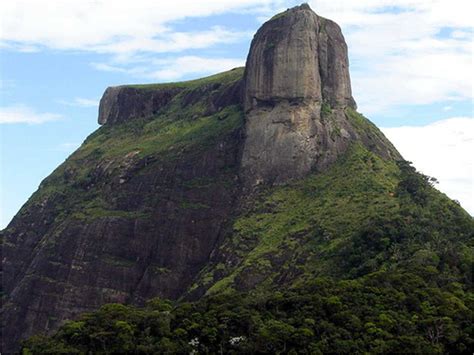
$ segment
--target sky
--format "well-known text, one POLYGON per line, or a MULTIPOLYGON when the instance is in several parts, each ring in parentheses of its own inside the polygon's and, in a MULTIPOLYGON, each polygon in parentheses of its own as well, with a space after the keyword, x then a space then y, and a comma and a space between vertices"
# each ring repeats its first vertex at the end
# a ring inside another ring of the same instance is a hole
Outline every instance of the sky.
MULTIPOLYGON (((121 84, 179 81, 201 77, 244 65, 252 36, 259 27, 274 14, 301 3, 297 1, 271 0, 181 0, 167 1, 145 0, 16 0, 0 2, 0 228, 4 228, 41 182, 81 144, 88 135, 98 128, 97 113, 99 100, 106 87, 121 84)), ((473 83, 473 23, 474 3, 470 0, 316 0, 308 2, 315 12, 336 22, 341 26, 348 45, 353 94, 358 106, 358 110, 379 126, 407 160, 412 161, 418 170, 439 180, 438 188, 474 215, 474 171, 472 155, 474 151, 473 83)))

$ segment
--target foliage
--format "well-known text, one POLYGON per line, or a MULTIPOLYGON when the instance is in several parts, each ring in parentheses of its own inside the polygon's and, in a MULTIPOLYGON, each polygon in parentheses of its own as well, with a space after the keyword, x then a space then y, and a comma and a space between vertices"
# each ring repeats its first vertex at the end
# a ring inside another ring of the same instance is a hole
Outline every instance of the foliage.
MULTIPOLYGON (((113 217, 128 219, 144 219, 150 216, 149 206, 129 210, 117 205, 120 195, 119 185, 124 183, 130 176, 139 176, 160 164, 161 167, 179 160, 184 157, 198 157, 215 145, 218 141, 239 130, 243 123, 243 114, 239 105, 231 105, 212 113, 208 112, 206 95, 191 104, 184 105, 183 100, 192 90, 206 85, 219 83, 217 91, 221 90, 241 79, 244 68, 237 68, 228 72, 217 74, 210 77, 178 84, 185 89, 174 98, 172 102, 153 117, 137 118, 120 124, 103 126, 89 136, 77 151, 72 155, 41 183, 40 187, 20 211, 20 215, 31 212, 27 208, 34 205, 36 209, 48 209, 48 216, 54 216, 54 223, 58 225, 68 219, 91 221, 95 219, 113 217), (115 186, 112 195, 110 192, 111 186, 115 186)), ((181 207, 186 208, 208 208, 204 205, 182 200, 181 207)), ((217 182, 209 180, 209 186, 217 182)))
MULTIPOLYGON (((472 218, 454 202, 432 187, 436 180, 420 173, 408 162, 384 159, 361 144, 354 144, 345 155, 327 170, 287 184, 257 191, 243 205, 229 225, 220 248, 189 290, 189 297, 206 294, 201 300, 191 303, 152 299, 142 309, 118 304, 106 305, 96 312, 82 315, 76 320, 67 322, 52 336, 34 336, 23 343, 23 353, 313 353, 471 353, 474 346, 472 275, 474 231, 472 218)), ((120 209, 114 204, 122 198, 131 199, 119 188, 130 174, 137 178, 151 169, 171 165, 182 158, 197 159, 223 137, 238 133, 243 124, 243 113, 239 106, 228 106, 213 114, 206 114, 204 99, 188 106, 183 105, 183 94, 178 94, 168 107, 154 117, 137 119, 117 125, 103 127, 91 135, 78 150, 43 183, 30 202, 39 209, 48 208, 57 225, 68 218, 82 221, 108 217, 132 219, 149 218, 150 211, 142 208, 120 209)), ((214 76, 177 85, 187 90, 217 82, 228 84, 241 79, 242 68, 214 76)), ((385 140, 382 133, 362 115, 348 108, 345 115, 359 133, 385 140)), ((213 176, 182 181, 182 189, 213 189, 218 182, 213 176)), ((204 211, 210 207, 198 201, 181 200, 176 207, 182 209, 204 211)), ((105 263, 128 268, 135 261, 106 255, 105 263)), ((324 103, 321 111, 328 116, 332 108, 324 103)), ((157 268, 157 274, 169 271, 157 268)), ((144 89, 162 86, 139 86, 144 89)))
MULTIPOLYGON (((152 299, 142 308, 115 304, 103 306, 99 311, 83 315, 77 320, 68 322, 52 337, 34 336, 23 343, 23 353, 196 353, 431 353, 470 353, 474 345, 472 275, 473 220, 453 202, 432 188, 433 180, 419 173, 407 162, 385 161, 361 146, 356 144, 347 155, 326 172, 287 185, 262 192, 253 206, 235 220, 233 234, 227 247, 241 260, 233 270, 221 263, 208 267, 201 284, 214 284, 207 296, 193 303, 152 299), (282 285, 275 278, 275 260, 286 253, 295 256, 287 258, 287 264, 277 266, 289 275, 298 275, 292 283, 282 285), (236 282, 247 274, 264 276, 252 291, 240 293, 236 282), (227 276, 215 283, 214 272, 227 272, 227 276)), ((205 179, 190 184, 209 184, 205 179)))
POLYGON ((321 106, 321 114, 323 117, 327 117, 328 116, 332 113, 332 109, 329 103, 325 102, 323 102, 321 106))
POLYGON ((351 107, 347 107, 345 110, 346 117, 360 135, 362 136, 366 135, 370 139, 373 141, 379 141, 384 142, 384 144, 390 151, 393 157, 398 155, 398 154, 395 148, 387 138, 384 135, 381 130, 379 130, 377 126, 368 119, 351 107))
POLYGON ((436 178, 427 176, 421 173, 417 173, 415 168, 411 164, 411 162, 403 161, 399 161, 398 164, 401 174, 401 180, 398 186, 397 191, 397 195, 402 195, 406 194, 410 195, 414 202, 425 205, 429 196, 429 187, 431 187, 438 182, 436 178))
POLYGON ((381 353, 393 352, 428 353, 468 353, 474 344, 472 335, 472 297, 459 290, 459 286, 452 285, 445 289, 439 288, 410 271, 400 272, 378 272, 355 281, 337 281, 327 278, 316 278, 306 286, 268 295, 264 298, 256 299, 240 293, 225 297, 215 296, 193 303, 178 303, 172 307, 170 301, 154 299, 144 308, 113 304, 104 306, 97 312, 83 315, 76 321, 67 322, 53 337, 36 336, 23 343, 23 353, 62 353, 66 348, 68 353, 168 353, 244 353, 381 353))
POLYGON ((230 253, 235 256, 232 264, 218 270, 213 264, 208 265, 203 272, 209 282, 210 277, 215 281, 208 294, 227 292, 238 289, 243 280, 258 280, 254 288, 264 291, 270 287, 282 287, 281 274, 286 274, 286 283, 304 283, 319 275, 329 275, 341 279, 352 279, 382 270, 392 270, 423 266, 429 266, 434 274, 443 279, 470 284, 472 258, 474 231, 472 218, 452 201, 431 186, 433 180, 415 171, 408 162, 396 162, 384 160, 361 145, 354 145, 348 154, 327 171, 287 185, 265 191, 234 221, 232 232, 221 247, 221 253, 225 255, 230 253), (425 201, 420 205, 422 195, 425 201))

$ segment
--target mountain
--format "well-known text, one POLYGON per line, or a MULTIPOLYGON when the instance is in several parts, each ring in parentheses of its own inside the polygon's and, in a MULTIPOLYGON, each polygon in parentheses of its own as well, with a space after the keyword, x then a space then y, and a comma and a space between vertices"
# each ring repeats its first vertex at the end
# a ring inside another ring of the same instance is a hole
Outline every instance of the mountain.
POLYGON ((189 82, 111 87, 106 90, 99 107, 99 128, 61 165, 41 185, 2 233, 2 346, 5 353, 18 348, 19 340, 44 332, 53 337, 34 337, 24 344, 24 350, 36 352, 114 351, 147 352, 274 352, 309 349, 314 352, 381 352, 394 351, 468 352, 472 344, 472 266, 474 222, 460 206, 432 187, 434 180, 419 173, 402 157, 376 126, 358 112, 351 91, 347 47, 338 24, 315 14, 306 3, 274 16, 259 29, 252 42, 245 67, 189 82))

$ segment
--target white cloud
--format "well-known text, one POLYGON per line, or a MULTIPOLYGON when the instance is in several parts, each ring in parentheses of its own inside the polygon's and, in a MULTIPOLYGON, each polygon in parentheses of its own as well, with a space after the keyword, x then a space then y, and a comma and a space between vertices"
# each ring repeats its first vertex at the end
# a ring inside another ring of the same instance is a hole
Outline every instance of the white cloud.
POLYGON ((251 37, 251 33, 243 31, 230 31, 218 26, 214 26, 209 30, 205 31, 183 32, 172 32, 168 30, 163 31, 158 37, 151 38, 141 37, 129 37, 109 43, 97 45, 89 48, 101 53, 111 53, 119 55, 129 55, 132 53, 143 52, 143 51, 156 53, 177 52, 185 50, 206 48, 224 43, 232 43, 242 39, 251 37))
POLYGON ((167 81, 170 80, 175 80, 180 78, 185 75, 200 73, 205 73, 207 74, 220 72, 244 65, 246 61, 242 60, 229 58, 205 58, 193 56, 186 56, 173 59, 164 60, 157 62, 161 68, 152 72, 151 75, 154 79, 167 81))
POLYGON ((77 97, 71 100, 58 100, 58 102, 62 104, 67 106, 80 107, 87 108, 94 107, 98 107, 99 103, 99 99, 91 99, 85 98, 77 97))
POLYGON ((62 116, 58 114, 50 113, 40 113, 26 106, 20 105, 12 106, 0 107, 0 124, 17 124, 21 123, 34 124, 40 124, 45 122, 58 120, 62 118, 62 116))
POLYGON ((98 70, 102 71, 111 72, 121 72, 126 73, 127 71, 127 69, 117 66, 112 65, 105 63, 91 63, 91 66, 98 70))
MULTIPOLYGON (((362 112, 373 114, 392 109, 399 105, 422 105, 442 101, 470 100, 473 96, 472 79, 474 72, 472 57, 472 16, 474 4, 471 0, 314 0, 309 3, 318 14, 333 19, 341 25, 348 42, 354 95, 362 112)), ((189 19, 235 12, 244 13, 262 20, 276 11, 291 6, 295 2, 282 0, 177 0, 169 2, 150 0, 135 0, 133 4, 125 0, 102 0, 86 1, 64 0, 16 0, 0 2, 2 21, 0 28, 0 44, 21 51, 34 51, 46 48, 90 51, 112 55, 94 66, 101 70, 117 71, 136 77, 152 78, 181 77, 165 62, 162 68, 149 64, 151 55, 158 53, 175 53, 190 49, 201 49, 250 38, 249 32, 214 26, 186 32, 172 27, 189 19)), ((235 53, 221 52, 222 57, 234 57, 235 53)))
POLYGON ((395 145, 405 159, 412 161, 417 169, 427 175, 436 177, 439 181, 437 188, 447 194, 450 198, 458 200, 461 204, 470 214, 474 216, 474 163, 471 155, 474 150, 474 118, 456 117, 443 120, 424 126, 408 126, 392 128, 382 128, 383 132, 395 145))
MULTIPOLYGON (((197 30, 177 30, 173 27, 192 17, 203 17, 234 12, 245 13, 255 16, 272 13, 283 0, 205 0, 201 1, 177 0, 170 2, 157 2, 153 0, 136 0, 132 3, 124 0, 82 1, 65 0, 61 1, 17 0, 10 2, 0 2, 2 21, 0 28, 0 46, 19 51, 35 51, 47 49, 64 50, 80 50, 109 55, 104 62, 91 64, 98 70, 123 73, 136 78, 144 78, 158 80, 176 80, 187 74, 196 74, 201 75, 235 66, 238 60, 225 58, 220 62, 216 59, 198 59, 187 56, 176 60, 191 66, 178 68, 171 59, 164 59, 161 64, 156 61, 156 53, 167 53, 167 58, 173 53, 189 50, 209 48, 218 45, 250 40, 254 31, 234 30, 210 24, 208 28, 201 28, 197 30), (214 70, 199 64, 206 62, 214 66, 214 70), (203 70, 196 71, 199 66, 203 70)), ((242 53, 243 59, 247 53, 242 53)), ((244 64, 239 60, 238 65, 244 64)))
POLYGON ((72 49, 89 50, 110 53, 117 53, 133 51, 176 51, 188 48, 200 48, 218 43, 232 41, 240 35, 218 27, 211 28, 207 31, 183 33, 170 31, 169 23, 191 17, 201 17, 237 11, 251 11, 259 13, 283 1, 275 0, 203 0, 199 1, 189 0, 160 1, 159 3, 154 0, 136 0, 131 3, 127 0, 107 0, 87 1, 65 0, 17 0, 13 1, 2 1, 0 7, 2 18, 0 40, 11 46, 20 45, 33 48, 37 46, 58 49, 72 49))
POLYGON ((121 72, 153 80, 166 81, 171 81, 180 79, 184 76, 193 75, 197 74, 202 75, 220 72, 244 65, 246 61, 242 59, 226 58, 209 58, 193 56, 184 56, 181 57, 153 60, 146 66, 140 66, 125 67, 103 63, 92 63, 93 67, 99 70, 121 72))
MULTIPOLYGON (((326 15, 338 21, 346 23, 348 25, 360 25, 367 21, 366 15, 378 15, 384 12, 390 11, 392 13, 403 13, 408 11, 429 14, 428 18, 424 20, 430 23, 441 23, 450 26, 459 26, 468 28, 472 26, 472 13, 468 11, 473 7, 471 0, 451 0, 447 2, 443 0, 361 0, 357 1, 347 0, 320 0, 316 1, 310 1, 313 10, 322 15, 326 15)), ((368 22, 381 22, 374 20, 377 17, 370 17, 368 22)), ((398 29, 403 32, 403 27, 398 29)))
POLYGON ((355 98, 361 111, 371 114, 381 112, 403 104, 419 105, 452 100, 467 100, 473 98, 472 79, 474 72, 472 57, 472 14, 474 10, 474 3, 470 0, 361 0, 357 1, 345 0, 318 0, 311 3, 314 10, 320 14, 336 21, 341 25, 349 47, 353 88, 355 98))

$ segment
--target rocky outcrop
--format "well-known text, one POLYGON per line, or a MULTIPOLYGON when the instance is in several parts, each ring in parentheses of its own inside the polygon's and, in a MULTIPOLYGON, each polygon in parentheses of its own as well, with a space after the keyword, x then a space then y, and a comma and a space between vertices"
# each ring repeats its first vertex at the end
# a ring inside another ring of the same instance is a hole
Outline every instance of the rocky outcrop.
MULTIPOLYGON (((242 96, 242 80, 238 80, 227 85, 218 83, 209 84, 185 90, 182 94, 184 107, 195 104, 199 102, 204 103, 204 115, 211 115, 219 111, 223 108, 232 105, 240 105, 242 96)), ((234 70, 238 70, 241 68, 236 68, 234 70)))
POLYGON ((246 65, 245 78, 245 107, 247 111, 253 108, 285 100, 298 101, 307 100, 319 102, 327 102, 333 107, 355 106, 351 91, 347 47, 340 28, 336 23, 318 16, 310 9, 308 5, 304 4, 277 15, 261 27, 256 34, 252 42, 246 65))
POLYGON ((323 170, 338 158, 357 137, 347 120, 343 111, 337 111, 332 114, 331 119, 320 120, 320 105, 315 102, 294 106, 289 102, 284 101, 273 107, 254 109, 247 114, 246 137, 242 159, 242 175, 247 187, 263 184, 267 185, 280 184, 292 179, 303 177, 314 169, 323 170))
MULTIPOLYGON (((2 352, 9 353, 18 345, 18 340, 40 332, 46 333, 55 329, 66 320, 74 318, 81 313, 94 310, 106 303, 123 303, 142 304, 148 299, 155 297, 178 299, 207 261, 211 252, 221 238, 227 222, 234 211, 238 187, 235 183, 240 160, 241 135, 240 128, 213 141, 206 149, 189 151, 178 160, 148 157, 140 160, 127 153, 118 169, 125 172, 114 170, 105 163, 97 161, 87 184, 77 184, 77 173, 66 169, 59 179, 67 179, 70 192, 49 195, 43 198, 38 198, 39 191, 14 219, 2 234, 3 290, 8 297, 4 299, 2 313, 2 352), (97 194, 109 207, 89 210, 85 206, 89 190, 93 195, 97 194), (76 213, 73 205, 82 205, 76 213)), ((50 182, 46 181, 46 189, 51 188, 50 182)))
POLYGON ((142 89, 129 86, 108 87, 100 101, 99 110, 98 123, 102 125, 107 124, 114 124, 126 121, 134 118, 147 117, 155 114, 169 103, 177 93, 183 90, 180 88, 176 88, 142 89))
POLYGON ((3 233, 2 246, 3 290, 6 295, 2 310, 3 352, 12 351, 22 337, 53 330, 65 320, 109 302, 143 303, 146 299, 157 296, 178 299, 184 295, 231 230, 232 221, 253 194, 255 185, 280 184, 327 168, 354 142, 360 142, 382 157, 398 156, 396 151, 377 129, 355 113, 348 71, 347 49, 339 27, 332 22, 317 16, 306 4, 276 16, 258 31, 252 43, 245 70, 238 68, 211 77, 178 84, 112 87, 106 90, 100 104, 99 123, 105 125, 124 125, 130 129, 102 129, 91 135, 82 146, 44 182, 3 233), (138 118, 147 118, 135 126, 126 122, 138 118))
MULTIPOLYGON (((102 125, 106 124, 109 125, 118 124, 137 118, 150 117, 157 114, 169 104, 178 94, 182 94, 183 98, 182 103, 184 107, 188 106, 200 101, 205 103, 205 109, 204 113, 210 115, 230 105, 240 105, 242 98, 242 80, 238 80, 229 84, 216 83, 186 87, 172 86, 157 87, 155 88, 151 85, 144 85, 143 87, 125 86, 110 87, 106 89, 100 101, 98 119, 98 123, 102 125)), ((240 71, 241 67, 232 70, 240 71)))
POLYGON ((247 60, 244 80, 245 86, 244 105, 247 117, 246 138, 242 160, 242 175, 247 186, 283 183, 289 179, 302 177, 312 170, 322 170, 337 159, 359 135, 345 117, 345 108, 356 108, 351 92, 347 47, 339 26, 331 21, 318 16, 305 4, 277 15, 261 27, 253 39, 247 60), (321 113, 322 109, 327 113, 325 118, 321 113))
POLYGON ((110 302, 141 304, 151 297, 178 299, 207 261, 211 252, 223 236, 223 232, 234 211, 239 192, 238 175, 242 143, 243 114, 239 108, 243 67, 218 75, 217 79, 207 78, 163 89, 123 87, 107 90, 102 101, 100 116, 106 126, 121 125, 132 128, 119 130, 99 129, 62 165, 46 179, 5 230, 0 232, 2 243, 2 290, 5 297, 2 304, 2 354, 15 350, 19 339, 41 332, 50 332, 66 320, 110 302), (145 116, 146 129, 127 122, 145 116))

